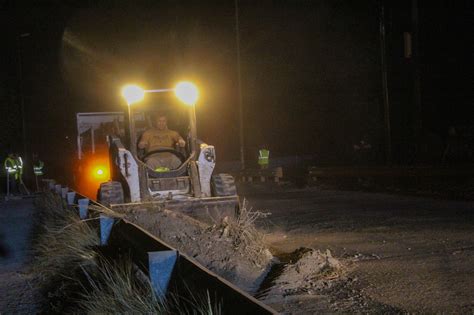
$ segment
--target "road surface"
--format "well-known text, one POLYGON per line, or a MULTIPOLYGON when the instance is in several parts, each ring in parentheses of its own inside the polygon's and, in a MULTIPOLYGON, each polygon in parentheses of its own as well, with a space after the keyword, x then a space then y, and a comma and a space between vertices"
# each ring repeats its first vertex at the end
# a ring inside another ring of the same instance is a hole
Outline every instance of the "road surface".
POLYGON ((4 196, 0 196, 0 243, 3 249, 7 250, 0 255, 0 314, 35 314, 35 298, 30 281, 30 277, 27 273, 28 264, 31 260, 30 249, 30 233, 32 226, 32 221, 35 211, 33 199, 25 199, 4 201, 4 196))
POLYGON ((254 208, 272 212, 271 217, 260 224, 268 234, 267 239, 274 252, 287 253, 301 247, 310 247, 323 250, 330 248, 336 257, 351 261, 352 278, 357 278, 360 293, 371 300, 406 312, 451 313, 474 313, 474 204, 470 202, 451 201, 373 193, 338 191, 327 191, 310 188, 303 189, 285 188, 268 183, 239 186, 240 195, 247 198, 254 208))

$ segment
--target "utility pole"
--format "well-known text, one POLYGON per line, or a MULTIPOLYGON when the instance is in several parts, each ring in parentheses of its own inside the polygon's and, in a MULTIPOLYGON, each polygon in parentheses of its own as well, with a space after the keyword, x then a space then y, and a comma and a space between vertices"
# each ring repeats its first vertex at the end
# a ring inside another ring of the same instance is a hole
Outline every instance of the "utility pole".
POLYGON ((382 84, 382 88, 384 107, 384 113, 385 135, 385 159, 386 165, 391 165, 392 161, 392 153, 390 111, 389 95, 388 86, 387 70, 386 53, 386 41, 385 18, 385 7, 384 0, 380 0, 380 20, 379 24, 380 40, 381 64, 382 84))
POLYGON ((241 170, 245 169, 245 153, 244 144, 245 146, 244 137, 243 109, 242 91, 241 76, 241 69, 240 46, 240 34, 239 17, 239 13, 238 0, 234 0, 235 16, 235 33, 236 39, 237 61, 238 96, 239 108, 239 128, 240 150, 240 154, 241 170))
POLYGON ((413 42, 413 51, 412 55, 414 90, 414 119, 413 123, 414 127, 414 136, 416 148, 418 148, 419 144, 422 127, 421 93, 420 73, 419 58, 419 27, 418 0, 412 0, 412 20, 413 34, 412 38, 413 42))
POLYGON ((23 75, 23 63, 22 52, 23 54, 22 45, 22 39, 30 36, 30 33, 23 33, 17 36, 17 38, 18 69, 19 73, 19 93, 20 107, 22 123, 22 132, 23 154, 23 158, 25 161, 28 160, 27 153, 27 147, 26 124, 26 115, 24 98, 23 75))

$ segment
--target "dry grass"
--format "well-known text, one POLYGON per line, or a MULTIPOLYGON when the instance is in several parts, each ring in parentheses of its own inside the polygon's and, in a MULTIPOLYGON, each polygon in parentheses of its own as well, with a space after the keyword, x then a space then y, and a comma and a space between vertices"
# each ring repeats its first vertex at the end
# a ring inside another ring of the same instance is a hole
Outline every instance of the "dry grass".
POLYGON ((101 265, 97 274, 92 277, 88 277, 92 289, 83 294, 79 306, 83 311, 90 314, 169 314, 168 306, 155 296, 151 284, 146 277, 137 277, 137 271, 129 260, 116 264, 110 262, 104 261, 101 265))
POLYGON ((222 231, 224 237, 230 237, 235 248, 242 251, 258 266, 260 266, 268 262, 268 256, 271 255, 265 244, 265 235, 256 228, 255 223, 258 219, 265 218, 271 214, 271 213, 253 210, 248 204, 248 200, 244 199, 240 207, 240 211, 238 217, 234 220, 225 220, 221 223, 222 231))
POLYGON ((169 293, 164 301, 155 296, 150 280, 128 259, 125 259, 118 263, 113 263, 105 260, 101 263, 98 274, 96 274, 94 278, 88 277, 90 285, 92 289, 83 294, 81 300, 78 305, 82 312, 89 314, 177 314, 216 315, 221 314, 220 305, 212 303, 208 293, 206 298, 202 299, 197 298, 188 291, 186 299, 174 293, 169 293))
MULTIPOLYGON (((168 294, 166 301, 161 301, 155 295, 149 279, 145 276, 127 259, 117 262, 109 262, 96 251, 100 242, 98 231, 91 227, 86 220, 80 220, 76 209, 67 206, 59 195, 52 193, 46 192, 37 199, 38 215, 36 219, 34 241, 34 261, 31 267, 31 271, 36 280, 36 284, 44 293, 45 302, 43 306, 42 313, 58 313, 121 314, 204 314, 211 315, 220 314, 220 305, 211 302, 210 297, 198 298, 187 292, 185 298, 176 294, 168 294)), ((87 220, 95 220, 101 213, 111 217, 121 218, 121 216, 104 207, 97 205, 90 205, 89 209, 93 218, 87 220)))
POLYGON ((38 199, 37 203, 39 206, 40 212, 38 220, 38 231, 36 236, 34 250, 35 258, 32 266, 32 270, 40 281, 49 281, 48 279, 59 276, 69 276, 69 272, 76 266, 86 265, 95 263, 96 252, 93 248, 99 244, 99 237, 97 231, 89 226, 86 222, 80 220, 78 215, 66 206, 60 197, 55 194, 47 193, 38 199))
POLYGON ((67 206, 59 195, 47 192, 36 198, 38 212, 35 218, 32 240, 34 259, 29 269, 35 280, 34 285, 39 289, 43 296, 42 313, 63 313, 71 311, 74 297, 81 288, 80 281, 84 278, 82 274, 82 268, 96 269, 96 253, 95 248, 99 243, 98 232, 85 222, 80 220, 77 211, 67 206))

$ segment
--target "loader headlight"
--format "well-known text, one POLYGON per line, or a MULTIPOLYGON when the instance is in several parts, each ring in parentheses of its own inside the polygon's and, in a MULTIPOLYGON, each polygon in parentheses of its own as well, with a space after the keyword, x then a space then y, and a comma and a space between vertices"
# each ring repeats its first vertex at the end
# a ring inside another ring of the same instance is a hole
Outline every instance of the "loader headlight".
POLYGON ((190 106, 194 106, 195 105, 197 101, 199 96, 199 92, 196 86, 193 84, 189 82, 182 82, 178 83, 175 89, 175 95, 185 104, 190 106))
POLYGON ((141 88, 136 85, 127 85, 122 88, 122 95, 125 99, 127 101, 128 105, 141 101, 144 97, 145 91, 141 88))

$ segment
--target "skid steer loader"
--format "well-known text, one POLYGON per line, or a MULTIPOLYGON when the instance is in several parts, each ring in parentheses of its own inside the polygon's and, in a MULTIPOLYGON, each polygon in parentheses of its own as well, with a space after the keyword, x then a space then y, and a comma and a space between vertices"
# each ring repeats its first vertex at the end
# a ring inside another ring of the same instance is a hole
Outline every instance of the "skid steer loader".
POLYGON ((150 118, 156 111, 171 113, 181 110, 186 107, 176 108, 181 104, 159 105, 155 104, 141 112, 135 112, 130 105, 123 118, 125 135, 118 133, 106 135, 109 151, 110 180, 100 184, 97 196, 98 201, 118 211, 129 211, 148 208, 164 208, 183 212, 197 219, 211 223, 215 223, 225 217, 234 217, 238 210, 239 202, 234 179, 230 174, 213 174, 216 163, 216 155, 214 146, 203 143, 197 140, 195 106, 189 106, 180 120, 185 120, 186 146, 183 150, 164 148, 145 153, 137 150, 137 143, 142 132, 151 125, 150 118), (171 153, 180 159, 181 165, 176 169, 158 172, 148 167, 144 161, 147 156, 163 152, 171 153), (148 121, 148 125, 137 128, 137 120, 148 121))

